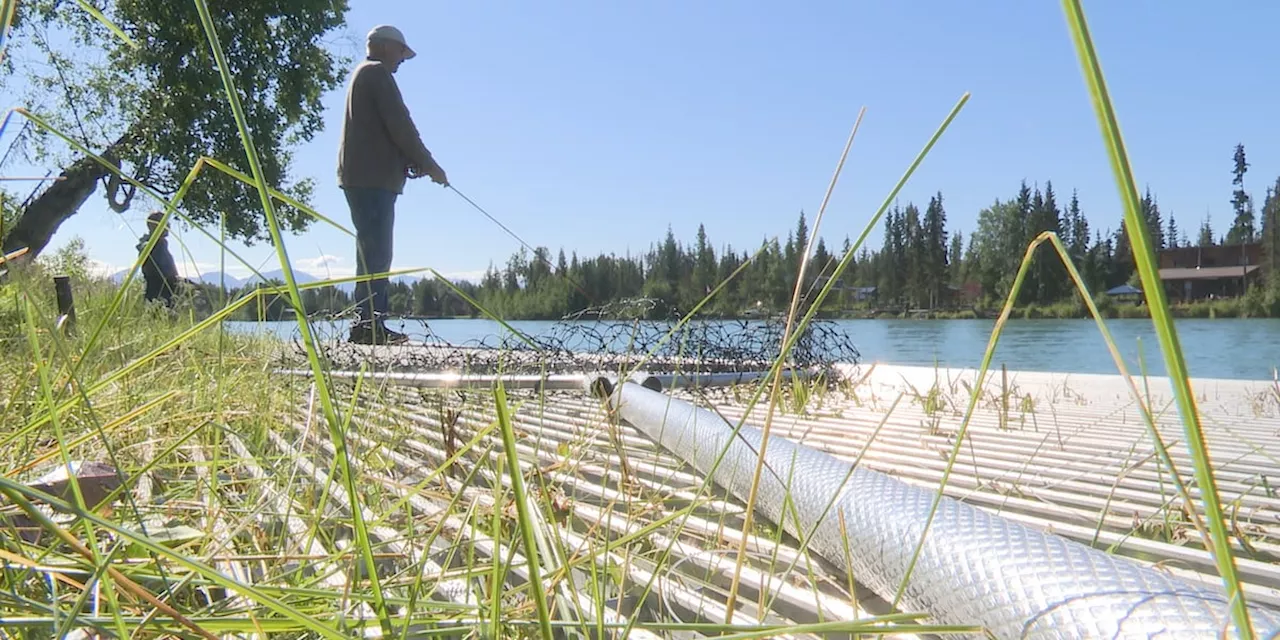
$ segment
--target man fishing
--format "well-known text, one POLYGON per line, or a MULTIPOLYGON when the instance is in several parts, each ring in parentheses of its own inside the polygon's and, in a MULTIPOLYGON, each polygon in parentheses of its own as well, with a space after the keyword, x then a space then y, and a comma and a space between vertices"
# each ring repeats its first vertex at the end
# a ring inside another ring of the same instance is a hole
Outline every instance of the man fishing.
MULTIPOLYGON (((145 285, 145 300, 149 302, 158 301, 167 306, 172 306, 174 295, 177 291, 181 279, 178 274, 175 261, 167 245, 167 227, 161 234, 141 267, 145 285)), ((149 214, 146 222, 148 231, 140 240, 136 247, 140 254, 144 250, 152 235, 156 234, 164 214, 161 210, 149 214)))
MULTIPOLYGON (((357 275, 384 274, 391 268, 395 201, 403 190, 407 178, 429 177, 437 184, 448 186, 446 174, 423 143, 393 76, 403 62, 416 56, 398 28, 380 24, 367 35, 367 57, 354 70, 349 80, 338 160, 338 181, 345 194, 357 236, 357 275)), ((388 329, 384 323, 388 308, 388 279, 384 276, 356 284, 357 319, 350 329, 349 342, 363 344, 401 344, 409 339, 405 335, 388 329)))

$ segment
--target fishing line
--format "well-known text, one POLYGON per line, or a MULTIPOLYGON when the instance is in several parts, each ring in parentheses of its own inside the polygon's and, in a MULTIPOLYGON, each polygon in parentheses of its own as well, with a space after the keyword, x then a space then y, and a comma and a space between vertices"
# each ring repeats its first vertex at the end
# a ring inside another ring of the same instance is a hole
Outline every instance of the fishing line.
POLYGON ((551 270, 564 278, 581 293, 585 296, 593 306, 599 303, 579 284, 567 273, 559 273, 559 269, 546 258, 541 257, 538 251, 527 243, 521 237, 451 184, 445 185, 479 212, 493 222, 528 249, 535 259, 541 259, 551 270))

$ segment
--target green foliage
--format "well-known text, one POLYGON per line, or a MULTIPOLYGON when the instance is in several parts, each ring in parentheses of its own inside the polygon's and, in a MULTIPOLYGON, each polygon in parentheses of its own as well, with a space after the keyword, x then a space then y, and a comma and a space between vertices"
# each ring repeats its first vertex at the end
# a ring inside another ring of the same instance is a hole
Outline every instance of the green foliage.
POLYGON ((86 252, 83 239, 77 236, 69 240, 67 244, 51 254, 42 255, 37 261, 51 274, 64 275, 70 276, 74 280, 88 280, 90 276, 90 261, 86 252))
POLYGON ((16 222, 18 218, 19 212, 17 199, 4 190, 0 190, 0 242, 16 222))
MULTIPOLYGON (((31 90, 27 103, 57 105, 43 114, 62 130, 77 133, 89 147, 117 151, 127 171, 163 192, 176 192, 200 156, 214 156, 247 173, 242 144, 211 53, 192 3, 163 0, 111 0, 100 5, 103 14, 139 46, 131 47, 104 25, 58 0, 28 0, 19 3, 13 41, 24 49, 23 62, 12 69, 31 90)), ((239 0, 217 14, 228 62, 241 88, 241 99, 267 182, 305 202, 312 189, 308 179, 290 184, 291 146, 311 139, 322 128, 323 94, 340 85, 346 61, 328 51, 322 38, 344 23, 346 0, 239 0)), ((228 235, 253 242, 267 237, 256 191, 224 176, 211 176, 197 181, 184 201, 184 211, 199 221, 213 222, 226 211, 228 235)), ((288 229, 304 229, 308 218, 299 210, 281 207, 282 222, 288 229)), ((36 152, 48 161, 68 162, 47 144, 48 135, 38 134, 36 152)), ((107 195, 118 205, 126 205, 129 194, 113 181, 107 195)))
POLYGON ((1099 312, 1103 314, 1110 315, 1115 311, 1116 304, 1112 297, 1107 295, 1103 292, 1099 292, 1095 294, 1094 303, 1099 312))
MULTIPOLYGON (((1269 275, 1267 279, 1267 293, 1269 300, 1280 300, 1280 277, 1274 276, 1276 266, 1280 263, 1280 178, 1277 178, 1275 185, 1268 187, 1262 212, 1262 236, 1264 267, 1269 275)), ((1275 304, 1269 304, 1273 309, 1275 304)))
POLYGON ((979 267, 977 279, 986 295, 1002 299, 1010 289, 1026 244, 1023 239, 1021 210, 1015 201, 1002 202, 997 199, 993 205, 982 210, 978 215, 978 228, 973 238, 976 245, 975 252, 979 267))
POLYGON ((1240 308, 1240 317, 1264 317, 1267 315, 1266 294, 1264 288, 1256 286, 1250 287, 1245 296, 1241 297, 1238 301, 1240 308))

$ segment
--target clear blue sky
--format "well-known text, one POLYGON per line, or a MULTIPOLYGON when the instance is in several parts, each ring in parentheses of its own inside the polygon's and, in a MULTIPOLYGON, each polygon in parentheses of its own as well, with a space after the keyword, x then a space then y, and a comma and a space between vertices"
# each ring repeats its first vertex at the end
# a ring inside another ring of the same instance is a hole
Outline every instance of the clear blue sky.
MULTIPOLYGON (((776 3, 721 0, 698 2, 415 3, 353 0, 344 46, 362 54, 363 34, 377 22, 398 25, 420 54, 396 75, 426 142, 458 187, 531 243, 583 253, 642 251, 672 227, 679 240, 691 239, 702 221, 716 247, 755 248, 765 236, 786 236, 801 209, 816 212, 849 129, 863 104, 869 109, 821 231, 833 249, 862 228, 892 185, 963 91, 973 93, 969 103, 899 198, 923 205, 936 190, 943 192, 950 230, 972 231, 980 208, 1014 193, 1020 180, 1053 182, 1063 202, 1075 187, 1093 227, 1114 228, 1120 220, 1119 200, 1059 2, 1000 0, 981 2, 803 2, 784 8, 776 3)), ((1091 2, 1085 5, 1141 187, 1149 186, 1190 236, 1208 211, 1219 234, 1230 224, 1231 150, 1242 141, 1252 164, 1246 184, 1258 202, 1280 172, 1273 45, 1280 3, 1233 3, 1091 2)), ((453 194, 424 180, 412 182, 398 204, 396 268, 429 266, 450 274, 478 274, 492 261, 500 266, 519 244, 453 194)), ((94 258, 115 266, 131 261, 145 207, 116 216, 97 195, 54 241, 83 236, 94 258)), ((326 97, 328 128, 298 153, 297 173, 318 179, 317 205, 326 215, 350 223, 333 171, 343 95, 341 89, 326 97)), ((287 240, 293 261, 312 273, 350 273, 355 255, 350 238, 320 226, 287 240)), ((195 258, 206 271, 217 267, 216 246, 192 240, 195 258)), ((277 268, 266 245, 243 250, 266 269, 277 268)))

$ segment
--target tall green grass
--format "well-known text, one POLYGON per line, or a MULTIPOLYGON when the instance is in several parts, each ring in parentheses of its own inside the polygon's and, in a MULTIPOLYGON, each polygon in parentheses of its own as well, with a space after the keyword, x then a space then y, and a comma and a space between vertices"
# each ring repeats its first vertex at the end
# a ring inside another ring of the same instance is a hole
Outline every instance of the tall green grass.
MULTIPOLYGON (((488 636, 588 636, 587 630, 663 633, 681 629, 736 638, 839 631, 871 634, 970 631, 969 627, 930 627, 911 614, 786 627, 732 624, 747 551, 745 536, 736 551, 724 623, 605 622, 603 602, 613 593, 650 594, 673 563, 676 543, 714 494, 706 478, 694 489, 691 503, 650 521, 637 516, 621 537, 557 526, 556 489, 572 478, 530 462, 519 423, 539 419, 546 397, 508 398, 504 392, 470 395, 459 411, 492 417, 490 426, 464 435, 467 441, 408 486, 387 474, 403 467, 402 451, 431 449, 399 391, 362 382, 353 390, 332 385, 305 312, 296 316, 313 382, 305 390, 269 374, 276 345, 214 330, 232 311, 277 291, 302 310, 300 290, 355 279, 298 285, 274 208, 281 201, 349 234, 350 230, 276 190, 264 180, 214 22, 204 0, 193 0, 243 141, 248 175, 213 157, 197 161, 179 192, 165 199, 24 108, 13 111, 99 162, 163 206, 166 226, 203 170, 210 167, 256 188, 286 283, 281 289, 257 292, 202 320, 157 314, 138 301, 134 285, 139 259, 120 288, 77 279, 85 336, 64 336, 52 328, 46 271, 25 267, 0 289, 0 421, 16 427, 0 438, 0 491, 10 503, 0 514, 7 528, 24 517, 52 536, 34 544, 14 538, 0 546, 0 628, 28 638, 80 626, 125 635, 260 633, 336 639, 374 625, 387 638, 452 632, 457 621, 470 620, 488 636), (47 464, 87 458, 109 458, 132 476, 119 493, 124 506, 109 514, 88 509, 78 488, 71 503, 36 494, 19 480, 47 464), (436 590, 456 578, 477 591, 466 604, 440 602, 436 590), (254 566, 263 581, 246 584, 218 568, 230 565, 254 566), (628 583, 632 562, 654 567, 644 585, 628 583), (282 534, 261 523, 280 520, 298 525, 282 534), (447 560, 439 563, 426 547, 443 543, 447 560), (674 525, 666 545, 645 542, 674 525), (331 574, 307 575, 305 568, 336 567, 331 574), (284 543, 316 553, 279 553, 284 543), (34 500, 56 505, 53 515, 36 507, 34 500), (493 555, 478 553, 474 542, 482 538, 493 555), (527 575, 527 584, 510 584, 512 573, 527 575), (303 398, 314 398, 314 409, 298 410, 303 398), (220 589, 236 598, 212 597, 220 589), (307 436, 314 426, 325 438, 307 436)), ((1063 2, 1125 204, 1125 217, 1166 366, 1172 377, 1204 507, 1194 522, 1217 562, 1241 637, 1253 637, 1178 337, 1158 280, 1120 132, 1078 1, 1063 2)), ((746 401, 748 411, 767 396, 769 419, 789 391, 794 399, 817 391, 779 384, 788 354, 886 210, 967 102, 964 94, 898 181, 804 314, 799 316, 799 287, 793 295, 785 338, 770 373, 746 401)), ((979 381, 985 374, 1034 250, 1048 242, 1066 260, 1060 241, 1050 234, 1032 242, 984 355, 979 381)), ((1136 399, 1142 400, 1089 293, 1068 261, 1073 280, 1136 399)), ((1142 413, 1159 456, 1188 505, 1194 504, 1144 404, 1142 413)), ((981 391, 976 384, 939 489, 945 487, 981 391)), ((627 493, 628 509, 653 509, 665 496, 627 493)), ((585 464, 585 447, 564 447, 559 464, 569 469, 585 464)), ((17 2, 0 1, 0 34, 6 34, 17 2)), ((128 43, 127 35, 89 4, 79 6, 128 43)), ((731 275, 674 327, 672 335, 728 284, 731 275)), ((219 237, 194 225, 241 265, 253 269, 219 237)), ((783 539, 777 527, 763 537, 783 539)))
POLYGON ((1062 0, 1106 146, 1119 192, 1124 203, 1124 224, 1131 240, 1135 261, 1165 363, 1173 387, 1187 442, 1194 461, 1194 471, 1213 543, 1213 553, 1228 596, 1231 601, 1233 618, 1241 638, 1253 638, 1253 633, 1244 595, 1241 589, 1222 508, 1184 356, 1158 271, 1158 263, 1149 231, 1142 217, 1137 184, 1130 165, 1117 118, 1079 0, 1062 0))

